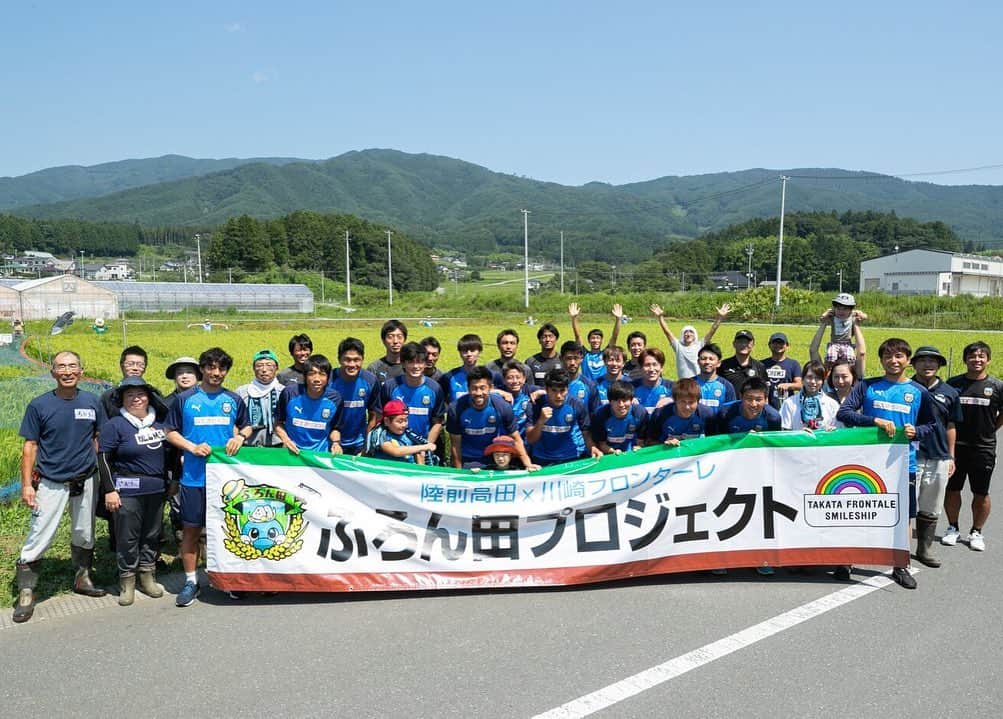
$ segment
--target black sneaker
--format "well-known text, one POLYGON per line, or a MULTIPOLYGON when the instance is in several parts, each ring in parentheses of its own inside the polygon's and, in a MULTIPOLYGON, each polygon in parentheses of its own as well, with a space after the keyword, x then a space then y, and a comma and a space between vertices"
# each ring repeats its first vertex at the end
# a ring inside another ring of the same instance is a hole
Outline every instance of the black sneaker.
POLYGON ((917 589, 917 583, 907 567, 895 567, 892 571, 892 579, 905 589, 917 589))
POLYGON ((836 580, 843 581, 849 581, 851 578, 851 565, 840 565, 835 568, 833 575, 836 580))

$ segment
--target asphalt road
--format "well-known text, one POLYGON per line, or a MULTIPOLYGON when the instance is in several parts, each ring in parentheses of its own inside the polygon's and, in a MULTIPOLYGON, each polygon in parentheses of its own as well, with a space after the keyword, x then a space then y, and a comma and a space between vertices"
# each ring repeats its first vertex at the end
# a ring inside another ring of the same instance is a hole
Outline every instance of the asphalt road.
MULTIPOLYGON (((972 552, 967 546, 937 547, 945 566, 918 572, 919 590, 906 591, 872 571, 858 570, 852 583, 836 582, 828 574, 794 575, 780 569, 772 579, 735 569, 726 577, 690 574, 564 589, 252 597, 238 603, 209 588, 190 608, 176 609, 173 594, 120 609, 112 599, 90 600, 68 596, 47 600, 30 623, 0 627, 0 705, 3 717, 98 716, 125 714, 147 717, 226 715, 232 717, 472 717, 588 716, 629 717, 886 717, 991 717, 1003 701, 1003 600, 1003 539, 997 539, 990 519, 986 553, 972 552)), ((167 582, 171 593, 180 588, 176 575, 167 582)), ((968 496, 961 527, 968 530, 968 496)))

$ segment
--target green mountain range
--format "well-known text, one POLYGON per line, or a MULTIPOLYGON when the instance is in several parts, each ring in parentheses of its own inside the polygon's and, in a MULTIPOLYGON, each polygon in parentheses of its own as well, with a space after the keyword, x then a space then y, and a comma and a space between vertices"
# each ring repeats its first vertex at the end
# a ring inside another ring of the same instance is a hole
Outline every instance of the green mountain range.
MULTIPOLYGON (((788 212, 865 210, 890 211, 920 220, 946 222, 968 246, 1003 247, 1003 186, 941 186, 868 173, 833 169, 747 170, 738 172, 664 178, 617 186, 597 182, 575 187, 493 172, 483 167, 447 157, 382 150, 353 151, 325 161, 260 160, 208 174, 196 174, 196 162, 230 162, 189 160, 189 177, 50 204, 20 205, 9 210, 18 215, 45 218, 75 218, 157 225, 213 226, 244 213, 259 218, 277 217, 299 209, 346 213, 400 228, 427 245, 484 253, 503 251, 523 253, 522 209, 529 209, 531 252, 556 256, 559 231, 565 231, 566 253, 573 261, 604 260, 641 261, 676 239, 690 238, 749 219, 779 215, 781 174, 788 175, 786 204, 788 212)), ((4 186, 0 196, 0 209, 14 189, 4 186)), ((130 160, 138 166, 164 160, 130 160)))

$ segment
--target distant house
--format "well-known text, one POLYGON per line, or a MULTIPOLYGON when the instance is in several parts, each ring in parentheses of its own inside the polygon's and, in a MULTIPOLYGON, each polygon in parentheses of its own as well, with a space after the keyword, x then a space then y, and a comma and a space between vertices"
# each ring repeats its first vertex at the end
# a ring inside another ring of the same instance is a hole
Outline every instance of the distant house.
POLYGON ((709 279, 716 289, 725 290, 742 290, 747 289, 750 285, 749 277, 745 273, 736 271, 727 271, 723 272, 717 272, 709 274, 709 279))
POLYGON ((881 291, 893 294, 917 294, 943 296, 972 295, 978 297, 994 297, 1003 296, 1003 258, 949 252, 945 251, 915 249, 860 262, 860 291, 881 291))
POLYGON ((60 260, 50 253, 38 251, 26 251, 13 260, 12 264, 15 271, 25 274, 35 274, 41 276, 59 274, 73 271, 75 267, 75 260, 60 260))
POLYGON ((94 273, 93 278, 98 281, 120 281, 133 279, 135 274, 133 269, 129 263, 123 259, 118 259, 112 262, 104 264, 101 268, 94 273))

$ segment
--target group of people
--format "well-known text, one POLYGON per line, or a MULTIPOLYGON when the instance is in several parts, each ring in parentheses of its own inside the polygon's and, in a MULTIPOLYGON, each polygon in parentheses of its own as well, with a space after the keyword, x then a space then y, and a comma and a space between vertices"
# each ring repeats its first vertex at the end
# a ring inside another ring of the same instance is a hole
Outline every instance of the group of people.
MULTIPOLYGON (((443 347, 433 335, 409 342, 406 324, 391 318, 380 329, 384 355, 366 365, 364 342, 351 336, 338 343, 336 364, 315 350, 308 334, 296 334, 287 342, 292 364, 281 371, 277 353, 265 348, 252 356, 253 381, 232 391, 223 386, 234 359, 219 346, 172 362, 165 372, 176 388, 166 397, 144 379, 148 357, 141 347, 126 347, 121 356, 122 382, 99 398, 76 387, 85 367, 76 352, 63 351, 53 357, 51 372, 57 387, 29 403, 23 422, 22 499, 34 510, 17 568, 18 595, 13 621, 27 621, 33 613, 39 564, 67 504, 71 514, 74 591, 96 597, 106 593, 91 582, 95 506, 111 518, 120 580, 119 604, 132 604, 136 590, 155 597, 164 593, 155 576, 167 498, 178 527, 185 583, 176 600, 177 607, 191 606, 200 592, 196 571, 199 543, 205 524, 205 467, 213 446, 233 456, 245 445, 346 454, 478 470, 528 470, 714 434, 780 430, 823 431, 841 427, 876 426, 892 436, 901 429, 909 439, 910 518, 916 518, 917 560, 938 567, 932 548, 942 507, 949 525, 940 542, 948 546, 964 540, 975 552, 986 549, 982 531, 990 511, 989 482, 994 467, 996 430, 1003 424, 1003 382, 987 374, 992 352, 986 342, 972 342, 962 351, 967 372, 945 381, 937 375, 947 360, 934 346, 912 349, 904 339, 888 338, 877 349, 883 374, 863 380, 866 346, 861 324, 866 318, 849 294, 839 294, 821 318, 804 366, 788 356, 789 340, 782 331, 769 335, 769 358, 754 359, 755 336, 746 328, 735 333, 729 358, 712 339, 731 307, 721 306, 702 339, 690 324, 676 337, 659 305, 649 307, 675 357, 676 381, 663 377, 667 356, 640 331, 629 332, 625 347, 618 344, 624 311, 614 304, 611 336, 595 327, 582 336, 577 303, 568 307, 574 338, 561 343, 558 326, 546 321, 535 331, 540 350, 520 360, 518 331, 506 327, 494 338, 498 356, 483 363, 484 344, 478 334, 464 334, 457 343, 460 364, 446 373, 437 368, 443 347), (973 493, 971 529, 963 539, 960 530, 961 491, 967 480, 973 493)), ((908 566, 894 567, 892 578, 907 589, 917 586, 908 566)), ((837 567, 835 576, 849 579, 850 567, 837 567)))

